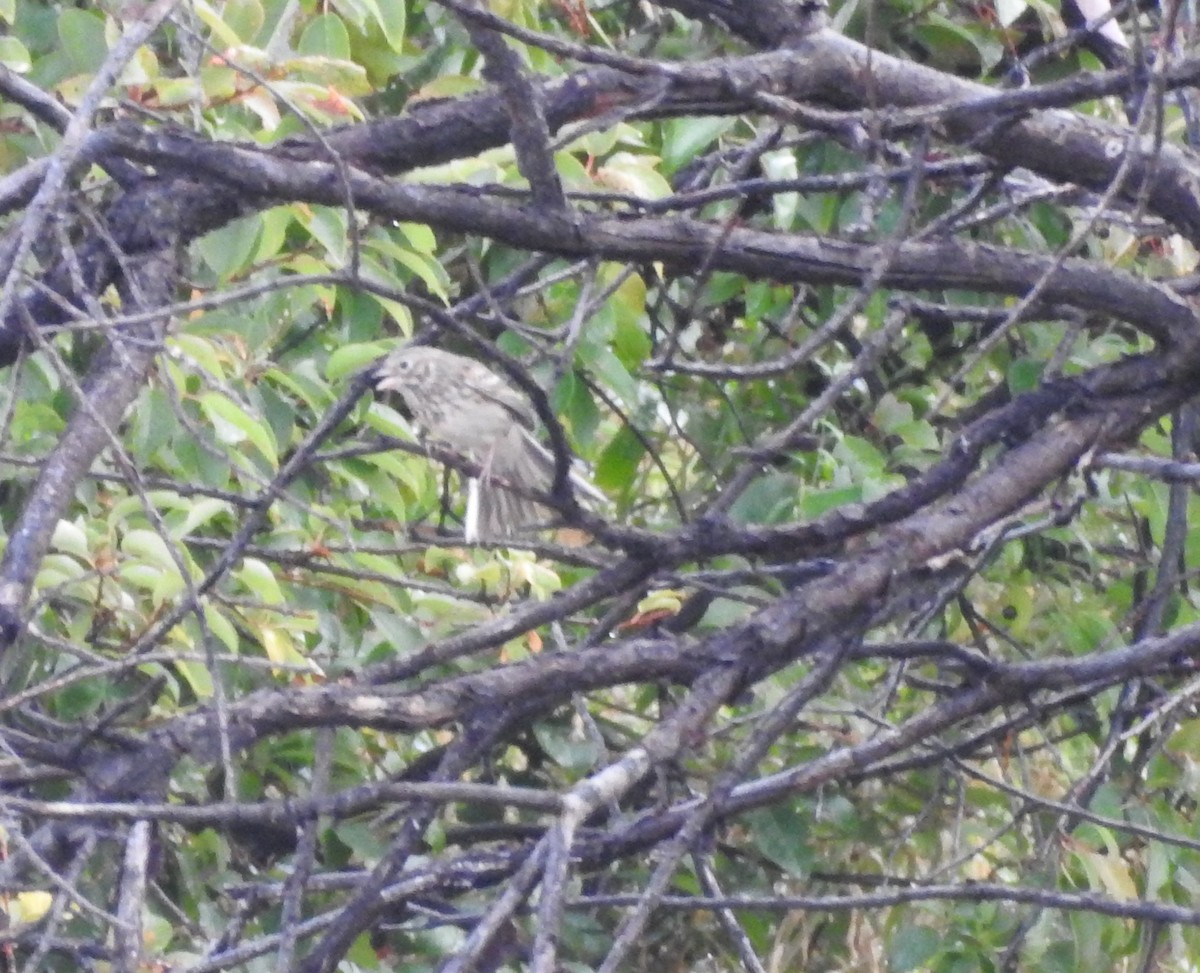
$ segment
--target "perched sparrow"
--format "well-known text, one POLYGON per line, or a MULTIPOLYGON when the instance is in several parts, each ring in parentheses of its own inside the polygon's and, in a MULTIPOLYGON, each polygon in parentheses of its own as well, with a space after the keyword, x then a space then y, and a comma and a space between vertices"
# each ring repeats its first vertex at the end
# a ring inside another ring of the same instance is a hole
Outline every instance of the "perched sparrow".
MULTIPOLYGON (((549 492, 554 476, 554 456, 533 437, 535 414, 528 400, 494 372, 475 360, 430 347, 408 347, 397 350, 382 360, 375 369, 377 389, 399 391, 415 420, 430 437, 465 455, 480 466, 480 476, 470 480, 464 531, 466 541, 473 542, 480 537, 504 537, 544 525, 554 516, 550 509, 527 496, 524 492, 549 492)), ((578 473, 571 472, 572 485, 591 500, 604 500, 603 494, 578 473)))

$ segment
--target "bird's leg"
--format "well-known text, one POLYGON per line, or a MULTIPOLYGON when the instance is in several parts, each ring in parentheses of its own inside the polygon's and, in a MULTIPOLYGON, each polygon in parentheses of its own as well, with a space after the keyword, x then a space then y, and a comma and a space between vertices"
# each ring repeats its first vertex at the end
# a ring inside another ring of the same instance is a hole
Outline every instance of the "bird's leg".
POLYGON ((442 472, 441 495, 439 510, 439 515, 438 530, 440 534, 446 530, 446 518, 451 509, 450 484, 451 470, 448 468, 443 468, 442 472))

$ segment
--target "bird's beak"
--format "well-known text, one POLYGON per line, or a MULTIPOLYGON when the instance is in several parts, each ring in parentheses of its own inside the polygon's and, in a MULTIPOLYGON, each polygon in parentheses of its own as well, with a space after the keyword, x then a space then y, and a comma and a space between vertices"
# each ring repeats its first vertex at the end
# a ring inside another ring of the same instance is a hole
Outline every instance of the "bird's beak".
POLYGON ((383 357, 371 368, 369 376, 377 391, 389 391, 399 389, 393 374, 389 371, 387 357, 383 357))

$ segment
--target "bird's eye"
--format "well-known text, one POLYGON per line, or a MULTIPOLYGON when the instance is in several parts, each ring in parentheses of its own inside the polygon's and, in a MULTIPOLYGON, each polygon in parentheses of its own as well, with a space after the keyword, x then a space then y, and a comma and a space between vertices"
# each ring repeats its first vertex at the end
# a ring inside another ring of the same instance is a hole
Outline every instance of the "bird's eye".
POLYGON ((407 371, 411 366, 411 360, 405 359, 401 359, 397 364, 397 369, 401 371, 407 371))

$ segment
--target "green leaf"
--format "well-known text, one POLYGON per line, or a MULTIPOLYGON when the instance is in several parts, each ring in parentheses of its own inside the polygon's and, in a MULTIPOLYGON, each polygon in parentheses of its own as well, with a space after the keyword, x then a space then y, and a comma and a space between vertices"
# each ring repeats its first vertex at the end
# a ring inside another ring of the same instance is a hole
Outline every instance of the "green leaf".
MULTIPOLYGON (((11 70, 18 73, 24 73, 30 70, 32 63, 29 52, 23 43, 15 37, 0 37, 0 62, 11 70)), ((0 19, 4 19, 1 11, 0 19)))
POLYGON ((211 604, 205 604, 204 609, 205 621, 211 633, 222 642, 226 649, 232 654, 236 654, 239 650, 240 640, 236 628, 217 607, 211 604))
POLYGON ((341 60, 349 60, 351 55, 349 34, 341 18, 333 14, 322 14, 312 19, 304 30, 297 47, 298 52, 305 55, 318 56, 341 60))
MULTIPOLYGON (((795 179, 800 175, 795 152, 788 151, 774 151, 762 154, 762 163, 764 174, 770 179, 783 181, 795 179)), ((795 223, 801 195, 795 192, 782 192, 772 195, 773 219, 775 226, 781 229, 790 229, 795 223)))
POLYGON ((1182 757, 1190 757, 1200 753, 1200 718, 1182 721, 1168 739, 1165 749, 1168 753, 1182 757))
POLYGON ((64 555, 51 554, 44 558, 39 566, 34 585, 35 590, 44 590, 50 588, 55 588, 81 578, 86 570, 84 566, 75 558, 64 555))
MULTIPOLYGON (((180 359, 193 366, 198 366, 216 379, 225 379, 225 369, 218 349, 214 342, 198 334, 183 332, 168 340, 169 351, 173 352, 171 357, 180 359)), ((176 384, 181 387, 187 384, 180 375, 176 380, 176 384)), ((168 359, 170 364, 174 369, 174 362, 168 359)))
POLYGON ((672 194, 671 186, 656 168, 660 160, 655 157, 618 151, 596 170, 596 182, 619 193, 629 194, 645 199, 661 199, 672 194))
POLYGON ((214 38, 221 47, 237 47, 243 39, 206 0, 193 0, 192 5, 193 11, 203 24, 213 32, 214 38))
POLYGON ((266 604, 275 605, 284 603, 286 599, 271 569, 260 559, 247 557, 243 559, 241 567, 234 572, 234 576, 249 591, 266 604))
POLYGON ((224 22, 236 37, 244 44, 251 44, 257 40, 257 36, 265 21, 265 13, 260 0, 224 0, 222 11, 224 22))
POLYGON ((58 18, 58 34, 60 42, 75 72, 82 74, 92 74, 103 64, 108 52, 103 16, 72 7, 60 11, 58 18))
POLYGON ((596 464, 595 481, 596 485, 607 492, 617 494, 629 490, 634 484, 638 467, 645 453, 645 448, 641 442, 628 427, 623 426, 604 450, 596 464))
POLYGON ((394 229, 402 234, 410 249, 421 254, 432 255, 436 254, 437 248, 437 238, 433 228, 425 224, 413 223, 400 223, 394 229))
POLYGON ((667 171, 674 172, 693 160, 736 124, 735 118, 724 116, 700 116, 670 119, 663 123, 663 164, 667 171))
POLYGON ((1010 365, 1007 375, 1007 379, 1010 390, 1014 395, 1033 390, 1039 386, 1043 369, 1045 364, 1044 360, 1037 360, 1029 358, 1019 358, 1010 365))
POLYGON ((406 3, 398 0, 363 0, 380 28, 391 49, 397 53, 401 53, 403 49, 406 29, 406 3))
POLYGON ((859 485, 850 487, 816 490, 804 493, 799 504, 799 514, 805 518, 811 518, 819 516, 833 509, 852 503, 856 503, 862 501, 862 489, 859 485))
MULTIPOLYGON (((445 301, 449 300, 447 288, 449 281, 441 264, 428 252, 415 250, 401 245, 389 235, 382 233, 371 234, 365 242, 365 248, 390 257, 425 283, 429 291, 445 301)), ((399 279, 374 262, 364 261, 364 267, 378 267, 383 279, 399 279)))
POLYGON ((346 213, 343 209, 317 205, 310 210, 302 221, 310 234, 324 247, 332 263, 336 266, 343 266, 348 258, 348 234, 346 213))
POLYGON ((794 476, 781 473, 771 473, 761 477, 748 487, 731 507, 729 513, 730 518, 736 522, 751 524, 764 524, 777 523, 785 519, 795 508, 798 485, 794 476))
POLYGON ((399 451, 376 453, 362 457, 360 462, 374 468, 381 474, 394 483, 402 486, 407 490, 409 499, 417 499, 423 495, 428 480, 429 464, 422 458, 399 451))
POLYGON ((574 371, 568 371, 562 377, 552 394, 552 403, 556 411, 563 419, 576 441, 590 447, 601 419, 601 415, 589 390, 584 382, 580 380, 574 371))
POLYGON ((352 344, 335 349, 331 354, 325 366, 325 377, 331 381, 336 381, 347 375, 358 371, 388 352, 392 345, 380 342, 352 344))
POLYGON ((170 442, 178 430, 179 424, 172 404, 166 393, 160 388, 151 388, 143 394, 141 405, 131 415, 130 446, 135 455, 144 461, 152 459, 155 453, 170 442))
MULTIPOLYGON (((122 564, 121 577, 149 592, 153 604, 159 606, 175 599, 186 588, 186 582, 165 540, 156 532, 143 529, 135 529, 127 532, 121 542, 121 550, 126 557, 135 559, 122 564)), ((182 558, 182 552, 176 552, 182 558)))
POLYGON ((196 248, 204 260, 217 276, 225 280, 248 269, 252 255, 256 249, 262 226, 261 215, 254 214, 234 221, 206 235, 196 242, 196 248))
POLYGON ((213 683, 212 676, 206 665, 198 661, 190 660, 179 660, 175 663, 176 668, 195 696, 199 699, 210 699, 213 693, 213 683))
POLYGON ((936 952, 941 943, 941 937, 936 931, 928 927, 908 922, 899 924, 889 943, 889 973, 905 973, 923 966, 936 952))
POLYGON ((51 545, 53 549, 74 555, 87 563, 91 561, 91 553, 86 532, 76 524, 65 520, 60 520, 56 525, 52 538, 51 545))
POLYGON ((591 769, 602 756, 596 743, 591 738, 573 733, 570 728, 554 724, 539 723, 534 725, 534 734, 542 748, 559 766, 576 773, 583 773, 591 769))
POLYGON ((592 345, 581 347, 579 357, 580 362, 593 372, 600 383, 613 392, 630 408, 636 408, 639 403, 639 387, 622 362, 608 347, 592 345))
POLYGON ((211 423, 218 438, 223 442, 234 444, 249 440, 273 467, 277 465, 277 450, 272 433, 268 426, 251 416, 240 406, 222 393, 210 392, 201 396, 200 404, 211 423))
POLYGON ((858 436, 845 436, 832 450, 834 457, 850 468, 856 479, 876 477, 882 474, 886 468, 888 458, 871 442, 858 436))
POLYGON ((287 231, 294 221, 294 215, 290 207, 278 206, 258 214, 261 222, 257 248, 252 258, 255 263, 272 259, 284 252, 287 231))
POLYGON ((961 23, 930 10, 922 15, 922 21, 913 27, 913 33, 930 51, 937 66, 946 69, 988 71, 998 63, 1004 54, 1004 47, 990 29, 981 27, 977 24, 961 23))
POLYGON ((188 503, 186 510, 186 515, 182 523, 172 529, 171 533, 173 538, 181 539, 191 534, 198 528, 207 524, 217 517, 223 514, 232 514, 233 508, 227 501, 211 497, 199 497, 188 503))
POLYGON ((791 875, 800 878, 806 878, 811 870, 814 860, 814 853, 807 840, 809 828, 807 810, 803 813, 795 806, 778 805, 749 815, 748 822, 754 843, 761 853, 791 875))
POLYGON ((199 79, 189 77, 187 78, 165 78, 157 80, 154 85, 154 90, 158 104, 164 107, 180 107, 204 100, 204 90, 199 79))
POLYGON ((311 411, 318 412, 326 408, 332 400, 328 387, 323 383, 315 380, 301 370, 285 371, 278 369, 272 369, 265 373, 264 378, 269 379, 273 385, 277 386, 296 398, 311 411))
POLYGON ((133 529, 126 532, 121 542, 121 550, 127 555, 135 556, 165 570, 178 571, 176 561, 165 541, 157 532, 145 529, 133 529))
POLYGON ((215 489, 224 489, 228 487, 231 474, 230 466, 224 463, 215 462, 209 453, 201 449, 194 439, 186 438, 175 444, 172 451, 178 464, 179 473, 186 478, 215 489))
POLYGON ((566 190, 585 192, 594 191, 595 185, 591 172, 576 156, 569 152, 562 151, 554 153, 554 162, 555 168, 566 190))

